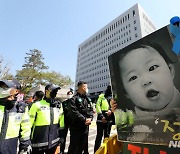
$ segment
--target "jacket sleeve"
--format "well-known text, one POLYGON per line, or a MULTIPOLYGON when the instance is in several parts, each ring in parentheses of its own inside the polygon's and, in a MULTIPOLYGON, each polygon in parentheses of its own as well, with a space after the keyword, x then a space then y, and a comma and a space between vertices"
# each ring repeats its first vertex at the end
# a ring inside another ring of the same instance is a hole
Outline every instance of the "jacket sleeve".
POLYGON ((60 112, 59 123, 60 127, 59 132, 60 142, 59 140, 60 147, 64 142, 64 133, 65 135, 64 128, 64 114, 62 104, 61 105, 60 112))
POLYGON ((37 107, 36 103, 38 102, 34 103, 33 103, 29 111, 30 121, 31 127, 31 129, 33 125, 36 117, 37 111, 37 107))
POLYGON ((61 104, 60 110, 60 114, 59 121, 60 129, 64 129, 64 113, 62 105, 61 104))
POLYGON ((98 119, 102 119, 103 117, 102 110, 101 110, 102 96, 100 95, 97 101, 96 106, 96 111, 98 115, 98 119))
POLYGON ((21 127, 20 132, 19 139, 20 137, 20 143, 19 148, 20 150, 25 149, 30 145, 31 145, 30 139, 31 129, 30 120, 28 112, 28 107, 26 107, 25 110, 24 114, 23 114, 20 127, 21 127))
MULTIPOLYGON (((90 101, 90 106, 88 111, 88 117, 90 117, 93 120, 93 116, 94 116, 94 109, 93 109, 93 104, 92 101, 90 101)), ((90 99, 91 100, 91 99, 90 99)))
POLYGON ((72 97, 70 100, 69 105, 69 113, 70 119, 74 122, 78 121, 84 123, 85 123, 86 119, 86 117, 82 114, 80 113, 76 105, 76 97, 72 97))

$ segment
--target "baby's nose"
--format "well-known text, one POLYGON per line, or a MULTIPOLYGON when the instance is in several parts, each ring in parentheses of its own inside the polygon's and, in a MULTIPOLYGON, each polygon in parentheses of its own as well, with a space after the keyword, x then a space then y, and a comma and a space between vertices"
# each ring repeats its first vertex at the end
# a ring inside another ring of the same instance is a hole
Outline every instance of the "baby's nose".
POLYGON ((151 82, 151 81, 147 82, 144 82, 143 85, 146 86, 152 83, 151 82))
POLYGON ((149 79, 151 78, 147 76, 143 76, 142 80, 142 84, 141 82, 142 86, 147 86, 151 84, 153 82, 149 79))

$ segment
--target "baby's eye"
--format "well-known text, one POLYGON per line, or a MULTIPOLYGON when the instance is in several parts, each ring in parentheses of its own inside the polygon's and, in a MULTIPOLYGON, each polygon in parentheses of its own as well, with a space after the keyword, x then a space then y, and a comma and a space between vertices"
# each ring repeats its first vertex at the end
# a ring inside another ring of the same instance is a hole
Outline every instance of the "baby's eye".
POLYGON ((149 70, 150 71, 152 71, 159 67, 158 65, 154 65, 150 67, 149 70))
POLYGON ((133 81, 133 80, 137 79, 137 76, 132 76, 131 78, 130 76, 129 82, 133 81))

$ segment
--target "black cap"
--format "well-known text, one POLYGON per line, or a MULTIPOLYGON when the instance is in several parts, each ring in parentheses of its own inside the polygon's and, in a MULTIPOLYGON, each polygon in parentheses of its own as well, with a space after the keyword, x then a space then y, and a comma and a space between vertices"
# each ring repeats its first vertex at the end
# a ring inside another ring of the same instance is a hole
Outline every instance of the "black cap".
POLYGON ((48 84, 47 86, 46 84, 45 90, 51 90, 52 91, 56 89, 59 90, 61 89, 60 86, 59 86, 52 84, 48 84))
POLYGON ((8 88, 12 88, 13 87, 17 89, 20 89, 21 87, 21 86, 18 81, 14 80, 0 80, 0 87, 6 86, 8 88))
POLYGON ((77 84, 78 87, 82 85, 83 84, 87 84, 87 82, 83 81, 79 81, 77 84))
POLYGON ((13 80, 0 80, 0 98, 4 98, 10 96, 11 94, 11 89, 14 88, 18 89, 20 85, 18 82, 14 82, 13 80))

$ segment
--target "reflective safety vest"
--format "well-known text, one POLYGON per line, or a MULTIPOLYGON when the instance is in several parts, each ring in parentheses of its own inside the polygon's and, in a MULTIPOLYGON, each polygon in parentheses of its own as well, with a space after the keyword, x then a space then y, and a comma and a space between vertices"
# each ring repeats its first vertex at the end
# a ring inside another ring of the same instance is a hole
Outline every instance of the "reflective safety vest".
POLYGON ((5 154, 16 154, 17 145, 18 141, 18 137, 20 139, 20 143, 19 147, 20 149, 24 149, 26 147, 30 144, 30 136, 31 130, 29 117, 28 113, 28 109, 24 104, 24 109, 20 111, 19 112, 16 104, 11 110, 7 110, 6 111, 5 106, 0 105, 0 153, 5 154))
POLYGON ((100 94, 96 104, 96 111, 98 115, 97 119, 98 123, 99 121, 100 123, 102 118, 107 116, 106 113, 110 108, 109 104, 107 100, 104 96, 104 94, 100 94))
POLYGON ((41 150, 45 149, 49 149, 56 145, 60 142, 60 138, 62 134, 59 132, 64 129, 64 118, 63 109, 61 104, 57 104, 56 106, 52 107, 50 107, 50 103, 46 102, 46 100, 42 100, 34 103, 32 105, 29 111, 31 125, 32 129, 31 136, 32 147, 41 150))

